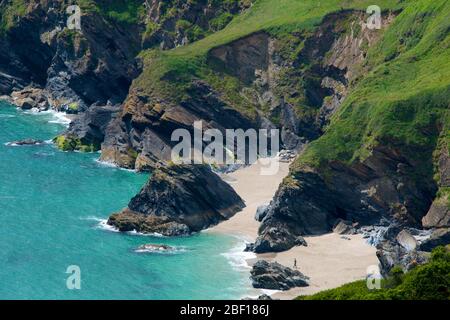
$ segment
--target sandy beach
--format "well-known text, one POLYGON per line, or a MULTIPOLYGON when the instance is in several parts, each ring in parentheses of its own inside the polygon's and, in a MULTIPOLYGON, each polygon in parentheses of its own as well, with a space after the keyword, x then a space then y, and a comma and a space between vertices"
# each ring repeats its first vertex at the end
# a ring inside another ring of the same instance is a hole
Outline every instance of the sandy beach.
MULTIPOLYGON (((247 260, 250 266, 258 260, 276 261, 283 265, 293 268, 294 260, 297 259, 298 270, 310 278, 310 287, 296 288, 288 291, 275 293, 272 298, 281 299, 292 299, 300 295, 307 295, 340 286, 346 283, 365 278, 368 266, 378 265, 375 248, 367 244, 361 235, 343 236, 331 233, 326 235, 314 237, 305 237, 309 247, 296 247, 283 253, 258 255, 257 259, 247 260)), ((280 170, 276 175, 270 176, 260 175, 260 164, 255 164, 223 176, 224 180, 228 182, 244 200, 247 206, 231 219, 207 231, 236 235, 250 242, 254 242, 257 236, 259 224, 254 218, 258 206, 270 203, 284 177, 289 174, 289 164, 280 162, 280 170)))

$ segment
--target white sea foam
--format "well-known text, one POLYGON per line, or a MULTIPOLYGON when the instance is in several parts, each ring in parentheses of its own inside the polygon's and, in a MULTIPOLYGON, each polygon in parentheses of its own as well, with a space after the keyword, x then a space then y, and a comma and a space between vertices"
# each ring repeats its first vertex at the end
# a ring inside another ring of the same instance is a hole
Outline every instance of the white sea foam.
POLYGON ((252 252, 245 252, 246 245, 248 242, 241 238, 240 238, 239 244, 234 247, 229 251, 221 254, 228 259, 228 261, 233 268, 238 271, 247 271, 252 268, 248 265, 248 260, 254 259, 256 258, 256 254, 252 252))
POLYGON ((90 216, 91 217, 81 218, 83 220, 88 220, 97 222, 95 228, 98 229, 111 232, 115 232, 118 233, 119 231, 118 229, 113 226, 107 224, 108 219, 104 219, 96 217, 90 216))
MULTIPOLYGON (((94 228, 98 229, 111 232, 119 233, 120 231, 115 227, 107 224, 108 219, 99 218, 94 216, 88 216, 90 217, 79 218, 82 220, 88 220, 97 222, 97 224, 94 228)), ((127 232, 124 233, 130 235, 134 236, 149 237, 165 238, 166 237, 162 235, 157 233, 146 234, 138 232, 135 230, 127 232)))
POLYGON ((136 170, 123 168, 111 162, 103 161, 99 159, 94 159, 95 162, 99 165, 103 167, 114 168, 130 172, 136 173, 136 170))
POLYGON ((12 118, 17 117, 14 115, 4 114, 0 114, 0 119, 5 118, 3 119, 12 118))
POLYGON ((5 146, 12 147, 18 147, 19 145, 15 143, 9 142, 4 143, 5 146))
POLYGON ((155 248, 145 249, 139 248, 134 250, 134 252, 138 253, 151 254, 163 254, 170 255, 184 253, 188 251, 189 250, 185 247, 181 246, 176 246, 178 247, 171 247, 169 248, 171 249, 161 250, 155 248))
POLYGON ((44 111, 40 111, 39 109, 35 108, 25 111, 22 112, 26 114, 37 115, 51 115, 53 119, 48 121, 49 123, 62 124, 66 126, 68 126, 71 122, 71 120, 66 113, 53 110, 52 109, 44 111))
POLYGON ((50 120, 49 123, 61 124, 66 126, 70 126, 69 125, 72 121, 67 115, 66 113, 54 111, 53 110, 49 112, 51 113, 51 114, 54 118, 54 120, 50 120))

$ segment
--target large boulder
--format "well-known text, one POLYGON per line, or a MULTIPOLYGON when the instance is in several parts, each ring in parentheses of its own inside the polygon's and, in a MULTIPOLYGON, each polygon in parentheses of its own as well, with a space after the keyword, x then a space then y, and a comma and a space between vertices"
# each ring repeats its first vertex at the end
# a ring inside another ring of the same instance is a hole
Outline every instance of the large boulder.
POLYGON ((343 235, 356 234, 356 230, 354 226, 351 222, 345 220, 339 219, 334 228, 333 227, 333 232, 337 234, 343 235))
POLYGON ((133 198, 126 209, 110 217, 108 224, 116 227, 121 231, 136 231, 144 233, 157 233, 168 236, 185 235, 208 228, 230 218, 236 213, 246 206, 243 201, 234 190, 206 165, 173 165, 166 167, 161 167, 154 171, 149 181, 143 188, 138 195, 133 198))
POLYGON ((255 243, 252 248, 255 253, 280 252, 288 250, 296 246, 307 246, 307 242, 305 240, 302 236, 294 235, 293 233, 289 232, 287 228, 281 228, 273 227, 266 230, 263 234, 258 237, 255 243))
POLYGON ((309 286, 308 282, 309 278, 304 275, 300 272, 286 267, 276 262, 271 263, 262 260, 255 263, 251 272, 252 287, 261 289, 282 290, 288 290, 292 288, 309 286))

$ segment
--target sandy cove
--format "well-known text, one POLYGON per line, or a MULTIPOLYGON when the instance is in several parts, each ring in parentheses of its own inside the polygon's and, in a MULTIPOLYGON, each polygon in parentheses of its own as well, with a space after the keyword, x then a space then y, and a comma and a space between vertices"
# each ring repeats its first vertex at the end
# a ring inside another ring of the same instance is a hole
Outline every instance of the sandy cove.
MULTIPOLYGON (((288 291, 275 293, 273 298, 289 300, 301 295, 307 295, 340 286, 346 283, 365 278, 367 268, 372 265, 378 265, 378 260, 376 256, 376 249, 365 242, 361 235, 347 236, 348 240, 337 234, 328 234, 323 236, 311 237, 305 237, 309 247, 296 247, 286 252, 275 254, 259 254, 256 259, 248 260, 249 266, 259 259, 278 262, 283 265, 293 268, 294 260, 297 258, 298 270, 310 278, 310 286, 305 288, 296 288, 288 291)), ((254 219, 257 207, 270 203, 283 179, 289 174, 289 164, 280 162, 280 169, 277 175, 271 176, 260 175, 260 166, 258 163, 223 176, 224 180, 230 184, 246 203, 246 207, 229 220, 207 231, 215 232, 238 236, 250 242, 255 241, 260 223, 254 219)))

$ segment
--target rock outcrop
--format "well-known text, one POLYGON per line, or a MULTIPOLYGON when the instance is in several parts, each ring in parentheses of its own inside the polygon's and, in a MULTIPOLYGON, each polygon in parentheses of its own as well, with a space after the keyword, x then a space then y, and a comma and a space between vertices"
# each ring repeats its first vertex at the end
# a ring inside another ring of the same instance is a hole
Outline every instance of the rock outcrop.
POLYGON ((147 29, 144 34, 143 41, 144 47, 147 48, 158 46, 162 49, 166 50, 185 45, 203 38, 209 34, 223 29, 232 19, 236 15, 251 6, 252 0, 239 1, 217 1, 205 0, 185 2, 181 1, 150 0, 145 2, 148 16, 147 29))
POLYGON ((233 189, 218 176, 206 165, 191 166, 187 165, 177 166, 161 167, 153 172, 151 179, 143 188, 140 193, 131 200, 127 209, 110 217, 108 224, 117 228, 121 231, 135 231, 143 233, 156 233, 168 236, 174 236, 187 235, 210 227, 230 218, 245 206, 243 202, 233 189))
POLYGON ((5 145, 10 146, 25 146, 40 145, 45 143, 45 142, 41 140, 31 139, 22 139, 24 140, 20 140, 9 142, 5 145))
POLYGON ((59 149, 67 151, 72 151, 76 150, 85 151, 91 151, 91 152, 100 150, 101 144, 104 140, 106 129, 111 121, 120 111, 120 105, 109 105, 105 106, 93 105, 85 112, 79 115, 72 121, 67 131, 55 139, 59 149))
POLYGON ((260 289, 281 290, 285 291, 297 287, 304 287, 309 286, 308 282, 309 278, 305 276, 300 272, 283 266, 277 262, 270 263, 261 259, 260 261, 256 262, 251 271, 251 278, 253 287, 260 289))
MULTIPOLYGON (((142 22, 130 23, 122 23, 101 14, 101 10, 93 10, 81 7, 81 30, 69 30, 66 26, 67 15, 66 11, 67 5, 62 1, 32 1, 26 7, 24 12, 0 36, 0 40, 3 44, 0 48, 0 77, 3 89, 0 93, 7 94, 20 90, 27 85, 45 89, 46 104, 58 109, 71 112, 84 110, 93 103, 105 104, 109 101, 120 104, 127 95, 131 82, 139 73, 139 64, 135 58, 141 48, 141 35, 144 28, 142 22)), ((2 8, 11 12, 14 8, 2 8)), ((5 1, 1 6, 10 6, 5 1)), ((30 103, 23 104, 27 109, 30 103)))

